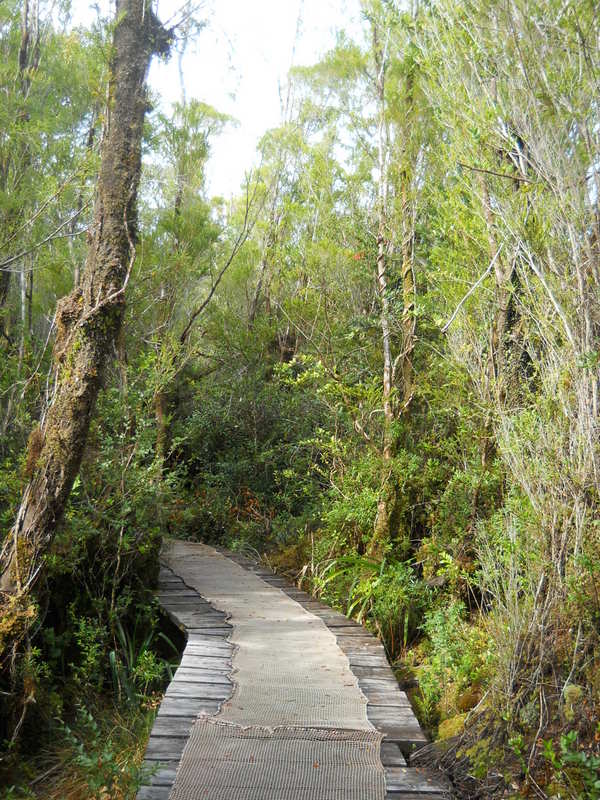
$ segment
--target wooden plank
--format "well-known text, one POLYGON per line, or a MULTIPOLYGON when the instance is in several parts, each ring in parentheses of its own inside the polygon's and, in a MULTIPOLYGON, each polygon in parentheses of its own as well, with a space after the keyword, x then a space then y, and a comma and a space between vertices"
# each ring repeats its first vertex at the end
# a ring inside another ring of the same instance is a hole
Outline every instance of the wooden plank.
POLYGON ((386 693, 394 695, 398 693, 405 694, 400 688, 395 678, 392 674, 388 675, 382 674, 375 679, 371 679, 363 677, 358 677, 358 685, 365 694, 372 692, 386 693))
POLYGON ((402 728, 409 727, 413 725, 418 726, 416 718, 410 706, 388 708, 384 707, 370 706, 368 709, 369 720, 379 728, 402 728))
POLYGON ((171 739, 176 738, 187 739, 192 726, 196 718, 196 715, 180 716, 161 716, 159 711, 152 729, 151 739, 158 738, 166 738, 171 739))
POLYGON ((192 647, 196 645, 202 646, 207 645, 211 647, 233 647, 232 643, 227 641, 226 636, 231 636, 232 629, 231 626, 227 628, 223 628, 223 634, 219 638, 213 629, 206 632, 198 628, 193 628, 188 632, 187 641, 187 647, 192 647))
POLYGON ((338 646, 343 649, 347 647, 357 650, 365 649, 385 653, 384 646, 367 631, 363 630, 354 633, 353 635, 339 634, 336 637, 338 646))
POLYGON ((157 595, 161 603, 166 602, 187 602, 199 608, 205 608, 215 610, 209 602, 203 598, 196 592, 187 588, 170 591, 171 590, 165 589, 158 592, 157 595))
POLYGON ((207 658, 214 657, 223 658, 227 658, 232 656, 234 652, 234 646, 227 642, 214 641, 213 643, 203 643, 201 644, 196 642, 188 643, 185 649, 185 655, 195 655, 207 658))
POLYGON ((232 660, 235 650, 228 642, 223 642, 223 646, 198 645, 188 644, 184 652, 184 657, 190 657, 208 659, 212 663, 215 659, 228 660, 232 660))
POLYGON ((355 666, 352 671, 359 680, 367 679, 371 677, 377 678, 381 680, 390 680, 393 685, 398 686, 397 681, 390 667, 380 668, 382 667, 369 667, 355 666))
POLYGON ((200 636, 212 636, 226 638, 231 635, 233 628, 229 625, 225 626, 221 625, 204 625, 196 627, 190 627, 188 630, 188 635, 196 634, 200 636))
POLYGON ((137 800, 168 800, 171 790, 171 786, 142 786, 137 794, 137 800))
POLYGON ((342 613, 326 606, 322 611, 318 609, 310 613, 312 613, 319 618, 327 622, 328 626, 332 622, 339 621, 342 626, 346 626, 350 628, 357 628, 364 631, 364 628, 350 618, 346 616, 342 613))
POLYGON ((195 683, 231 686, 231 682, 228 677, 230 671, 187 670, 189 669, 179 669, 177 670, 173 679, 174 682, 195 683))
POLYGON ((183 697, 218 700, 227 699, 231 696, 233 685, 200 683, 192 683, 173 681, 168 688, 165 697, 183 697))
POLYGON ((144 785, 161 786, 172 786, 175 779, 178 765, 178 761, 171 762, 167 762, 163 764, 154 761, 144 760, 143 767, 144 770, 152 770, 148 778, 144 781, 144 785))
POLYGON ((145 754, 145 760, 163 763, 171 760, 179 762, 184 749, 189 737, 187 735, 182 737, 171 737, 151 736, 145 754))
POLYGON ((409 755, 414 748, 423 746, 427 741, 415 717, 413 722, 405 721, 396 724, 384 722, 376 720, 370 720, 373 724, 381 733, 385 734, 388 741, 397 743, 405 755, 409 755))
POLYGON ((384 740, 381 745, 381 761, 386 771, 386 775, 388 767, 406 767, 406 761, 402 752, 396 743, 390 742, 384 740))
POLYGON ((380 707, 385 708, 395 708, 399 707, 406 708, 412 708, 410 702, 404 693, 378 693, 374 692, 370 693, 364 692, 368 702, 368 708, 376 708, 380 707))
POLYGON ((202 656, 197 654, 189 653, 186 650, 180 662, 180 668, 187 669, 207 669, 211 671, 221 671, 232 672, 232 662, 230 658, 219 656, 202 656))
POLYGON ((205 610, 210 612, 211 608, 209 604, 182 593, 180 594, 172 594, 159 594, 157 596, 162 606, 169 606, 184 611, 189 608, 199 611, 205 610))
POLYGON ((184 630, 200 630, 204 633, 210 630, 216 631, 215 635, 224 635, 224 633, 231 633, 231 628, 226 628, 224 620, 219 618, 215 618, 205 615, 181 615, 170 610, 179 621, 184 630))
POLYGON ((362 627, 356 624, 352 624, 352 621, 340 615, 341 618, 338 623, 337 618, 331 623, 326 619, 323 620, 336 636, 341 634, 348 635, 364 636, 365 631, 362 627))
POLYGON ((450 795, 446 793, 433 793, 425 795, 425 796, 421 793, 409 791, 396 791, 394 790, 386 792, 386 800, 449 800, 450 795))
MULTIPOLYGON (((215 699, 184 697, 170 695, 166 695, 163 699, 157 716, 157 720, 160 716, 187 717, 191 714, 196 715, 203 713, 212 715, 216 714, 219 710, 221 703, 215 699)), ((224 695, 221 702, 223 702, 228 698, 224 695)))
POLYGON ((389 675, 382 675, 375 678, 361 677, 357 680, 362 691, 375 691, 386 692, 390 691, 395 693, 401 691, 394 676, 390 673, 389 675))
POLYGON ((389 767, 385 772, 387 791, 399 793, 413 792, 427 795, 433 793, 442 793, 448 791, 449 787, 448 784, 441 774, 429 770, 407 767, 389 767))
POLYGON ((226 617, 211 610, 209 608, 205 609, 196 605, 177 603, 164 602, 161 604, 163 609, 172 615, 177 617, 179 621, 186 629, 198 626, 223 626, 227 624, 226 617))
POLYGON ((285 592, 289 597, 298 601, 309 602, 314 601, 311 595, 301 590, 290 588, 285 592))
POLYGON ((376 706, 381 705, 391 704, 395 705, 399 703, 411 708, 410 702, 404 693, 397 686, 392 684, 380 686, 362 686, 359 681, 359 686, 364 695, 371 704, 376 706))
POLYGON ((209 606, 205 609, 195 604, 187 604, 183 606, 172 605, 168 603, 162 605, 168 610, 172 609, 179 619, 187 628, 206 627, 224 627, 226 620, 226 615, 221 612, 214 611, 209 606))
POLYGON ((359 655, 351 655, 349 658, 349 662, 351 666, 376 667, 380 667, 389 669, 389 665, 385 656, 365 654, 361 654, 359 655))

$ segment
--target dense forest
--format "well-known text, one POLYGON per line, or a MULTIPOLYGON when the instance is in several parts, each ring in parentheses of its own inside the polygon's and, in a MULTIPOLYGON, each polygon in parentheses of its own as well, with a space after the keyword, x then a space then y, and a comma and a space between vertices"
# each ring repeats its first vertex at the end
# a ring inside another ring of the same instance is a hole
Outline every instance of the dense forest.
POLYGON ((167 114, 144 85, 151 58, 179 58, 190 40, 205 37, 203 12, 185 5, 163 26, 146 0, 118 0, 116 15, 86 28, 72 27, 69 1, 4 0, 0 4, 0 654, 0 795, 5 798, 133 798, 143 776, 139 765, 157 704, 178 655, 177 633, 166 628, 153 595, 163 537, 197 540, 252 554, 378 634, 432 741, 419 758, 446 771, 460 797, 600 798, 600 12, 593 0, 361 0, 361 36, 340 32, 319 63, 290 70, 280 125, 262 137, 256 163, 233 200, 209 196, 205 172, 214 141, 231 121, 226 114, 186 95, 167 114))

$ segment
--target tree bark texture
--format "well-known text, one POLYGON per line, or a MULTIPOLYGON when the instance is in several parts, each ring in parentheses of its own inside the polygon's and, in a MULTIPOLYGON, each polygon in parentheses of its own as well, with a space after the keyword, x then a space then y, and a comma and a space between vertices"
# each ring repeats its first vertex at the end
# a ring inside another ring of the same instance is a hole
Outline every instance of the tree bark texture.
POLYGON ((124 293, 135 254, 137 193, 140 175, 142 130, 147 105, 145 79, 152 53, 168 51, 169 37, 153 14, 146 0, 117 0, 109 85, 109 101, 105 121, 91 235, 81 284, 57 304, 54 356, 56 371, 53 397, 39 427, 31 434, 28 457, 29 482, 25 489, 13 529, 4 544, 1 556, 0 590, 10 596, 24 597, 40 573, 43 555, 51 541, 79 469, 98 392, 122 322, 124 307, 124 293))

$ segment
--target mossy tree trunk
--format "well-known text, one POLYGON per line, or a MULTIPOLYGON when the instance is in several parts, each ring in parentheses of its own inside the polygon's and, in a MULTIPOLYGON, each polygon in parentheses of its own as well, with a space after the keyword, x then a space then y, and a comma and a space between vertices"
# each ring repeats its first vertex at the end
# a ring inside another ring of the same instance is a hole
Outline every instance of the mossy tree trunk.
MULTIPOLYGON (((53 397, 39 427, 30 438, 29 477, 13 529, 3 545, 0 566, 0 588, 8 602, 25 597, 42 569, 44 553, 51 542, 79 469, 96 400, 106 366, 114 351, 113 343, 121 328, 125 302, 124 294, 135 255, 137 194, 140 174, 142 129, 147 106, 145 79, 152 53, 167 51, 169 38, 152 12, 147 0, 117 0, 109 85, 109 99, 101 148, 101 160, 88 253, 80 285, 58 303, 56 317, 57 329, 54 356, 56 370, 53 397)), ((18 625, 18 607, 15 611, 15 625, 18 625)))

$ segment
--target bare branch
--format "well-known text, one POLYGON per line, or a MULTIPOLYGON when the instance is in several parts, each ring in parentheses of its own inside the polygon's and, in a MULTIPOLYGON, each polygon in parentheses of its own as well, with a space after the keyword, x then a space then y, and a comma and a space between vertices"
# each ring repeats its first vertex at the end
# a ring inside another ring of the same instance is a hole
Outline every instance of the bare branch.
POLYGON ((461 300, 449 320, 441 329, 441 333, 446 333, 448 329, 456 317, 462 307, 466 301, 473 293, 483 281, 491 272, 500 253, 504 245, 504 241, 498 249, 486 270, 469 290, 461 300))

